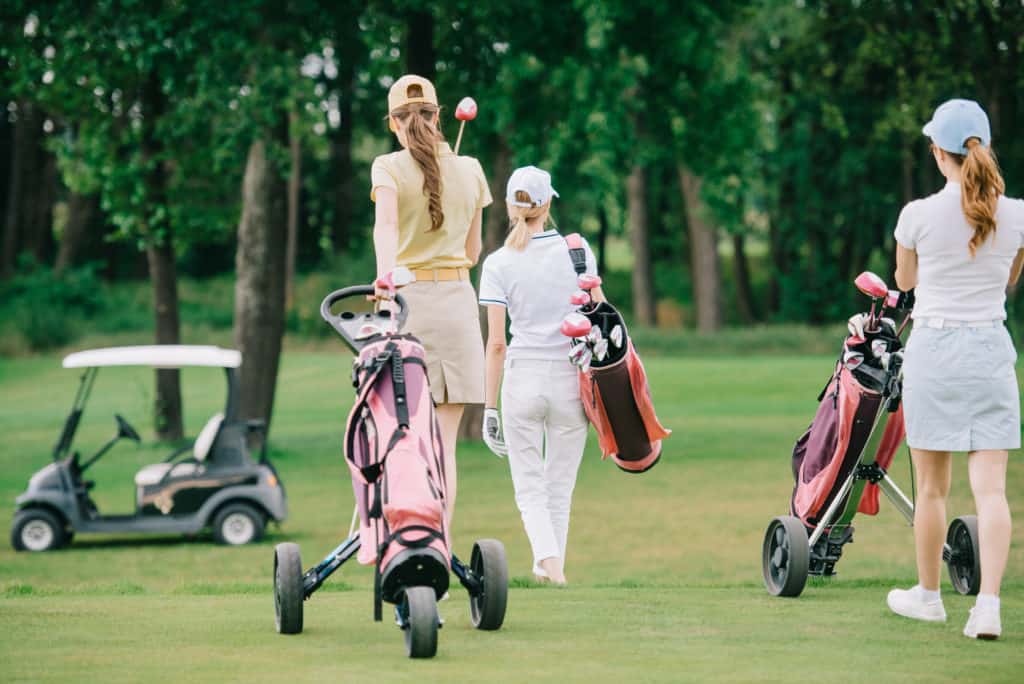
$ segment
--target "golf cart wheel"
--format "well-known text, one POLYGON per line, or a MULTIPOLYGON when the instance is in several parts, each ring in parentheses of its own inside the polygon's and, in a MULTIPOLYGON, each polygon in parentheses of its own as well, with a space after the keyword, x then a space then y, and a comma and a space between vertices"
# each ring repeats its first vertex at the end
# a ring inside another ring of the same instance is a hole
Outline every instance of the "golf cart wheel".
POLYGON ((492 539, 481 539, 474 544, 471 555, 470 568, 474 574, 482 582, 482 590, 479 594, 470 596, 471 621, 475 628, 482 630, 497 630, 502 626, 506 611, 508 590, 508 570, 504 546, 500 541, 492 539))
POLYGON ((809 546, 806 528, 801 520, 793 516, 780 516, 773 519, 767 528, 762 549, 762 568, 765 585, 769 593, 774 596, 796 597, 800 595, 806 583, 809 567, 809 546))
POLYGON ((979 592, 981 579, 978 525, 976 515, 959 516, 951 522, 947 534, 947 543, 950 548, 950 557, 947 562, 950 578, 954 588, 962 595, 975 595, 979 592))
POLYGON ((294 543, 282 543, 275 546, 274 565, 274 583, 275 623, 277 632, 283 634, 296 634, 303 631, 303 574, 299 546, 294 543))
POLYGON ((242 545, 258 541, 264 532, 265 520, 263 514, 250 505, 242 503, 232 503, 224 506, 216 513, 211 524, 214 538, 217 543, 227 545, 242 545))
POLYGON ((404 592, 403 603, 400 609, 405 614, 405 622, 403 629, 407 653, 410 658, 430 658, 436 654, 438 637, 439 619, 435 589, 429 586, 408 587, 404 592))
POLYGON ((11 543, 15 550, 37 552, 53 550, 64 546, 68 540, 65 530, 65 523, 55 514, 43 508, 28 508, 17 512, 13 521, 11 535, 11 543))

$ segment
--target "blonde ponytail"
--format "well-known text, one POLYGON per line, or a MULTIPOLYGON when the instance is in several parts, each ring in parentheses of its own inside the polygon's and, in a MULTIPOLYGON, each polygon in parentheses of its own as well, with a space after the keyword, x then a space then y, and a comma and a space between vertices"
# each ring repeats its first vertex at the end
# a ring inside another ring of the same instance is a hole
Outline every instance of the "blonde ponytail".
MULTIPOLYGON (((508 211, 510 222, 510 230, 504 245, 518 251, 523 251, 529 243, 531 236, 529 223, 543 216, 545 224, 551 220, 549 212, 551 204, 550 199, 547 204, 537 207, 521 207, 508 204, 508 211)), ((520 190, 515 193, 515 201, 530 203, 532 199, 528 193, 520 190)))
POLYGON ((1005 191, 1005 184, 994 155, 990 149, 982 144, 977 137, 967 139, 966 146, 968 150, 967 155, 952 155, 960 163, 962 176, 961 207, 968 222, 974 229, 974 233, 969 242, 970 253, 974 258, 977 250, 996 230, 995 216, 999 197, 1005 191))
MULTIPOLYGON (((438 106, 428 103, 411 103, 395 109, 389 114, 403 123, 405 130, 407 149, 420 168, 424 178, 423 191, 428 197, 428 211, 431 221, 430 233, 439 230, 445 220, 441 202, 442 182, 440 164, 437 155, 437 144, 444 141, 443 135, 433 122, 439 110, 438 106)), ((414 96, 413 89, 418 90, 418 86, 410 86, 410 96, 414 96)))

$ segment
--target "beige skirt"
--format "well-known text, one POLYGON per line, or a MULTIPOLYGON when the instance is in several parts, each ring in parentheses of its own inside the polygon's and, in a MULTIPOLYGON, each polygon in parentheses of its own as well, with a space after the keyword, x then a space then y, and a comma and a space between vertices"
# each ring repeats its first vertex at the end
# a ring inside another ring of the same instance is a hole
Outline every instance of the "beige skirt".
POLYGON ((410 311, 403 331, 418 338, 425 348, 431 392, 436 404, 480 404, 484 402, 484 349, 476 293, 469 281, 416 281, 401 289, 400 293, 405 299, 410 311))

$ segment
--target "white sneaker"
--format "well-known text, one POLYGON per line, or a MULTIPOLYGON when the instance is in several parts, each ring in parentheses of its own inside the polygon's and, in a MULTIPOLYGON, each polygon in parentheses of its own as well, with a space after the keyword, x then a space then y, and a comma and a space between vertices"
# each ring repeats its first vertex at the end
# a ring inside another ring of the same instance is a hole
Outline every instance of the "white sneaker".
POLYGON ((934 601, 925 601, 920 594, 920 587, 916 585, 908 590, 894 589, 889 592, 887 599, 888 606, 894 613, 908 618, 931 622, 946 622, 946 615, 941 598, 934 601))
POLYGON ((970 615, 962 633, 969 638, 987 640, 997 640, 1001 634, 1001 621, 998 609, 986 609, 976 606, 970 609, 970 615))

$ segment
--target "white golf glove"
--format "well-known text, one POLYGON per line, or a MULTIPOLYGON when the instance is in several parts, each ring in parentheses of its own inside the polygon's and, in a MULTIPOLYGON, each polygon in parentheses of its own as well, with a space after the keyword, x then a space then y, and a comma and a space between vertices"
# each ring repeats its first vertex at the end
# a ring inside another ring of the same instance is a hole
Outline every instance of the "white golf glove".
POLYGON ((500 415, 496 408, 485 408, 483 416, 482 433, 484 441, 487 446, 494 454, 500 458, 507 456, 508 450, 504 440, 500 415))
POLYGON ((861 313, 850 317, 848 321, 848 329, 850 334, 861 338, 865 338, 865 328, 869 321, 869 315, 861 313))

